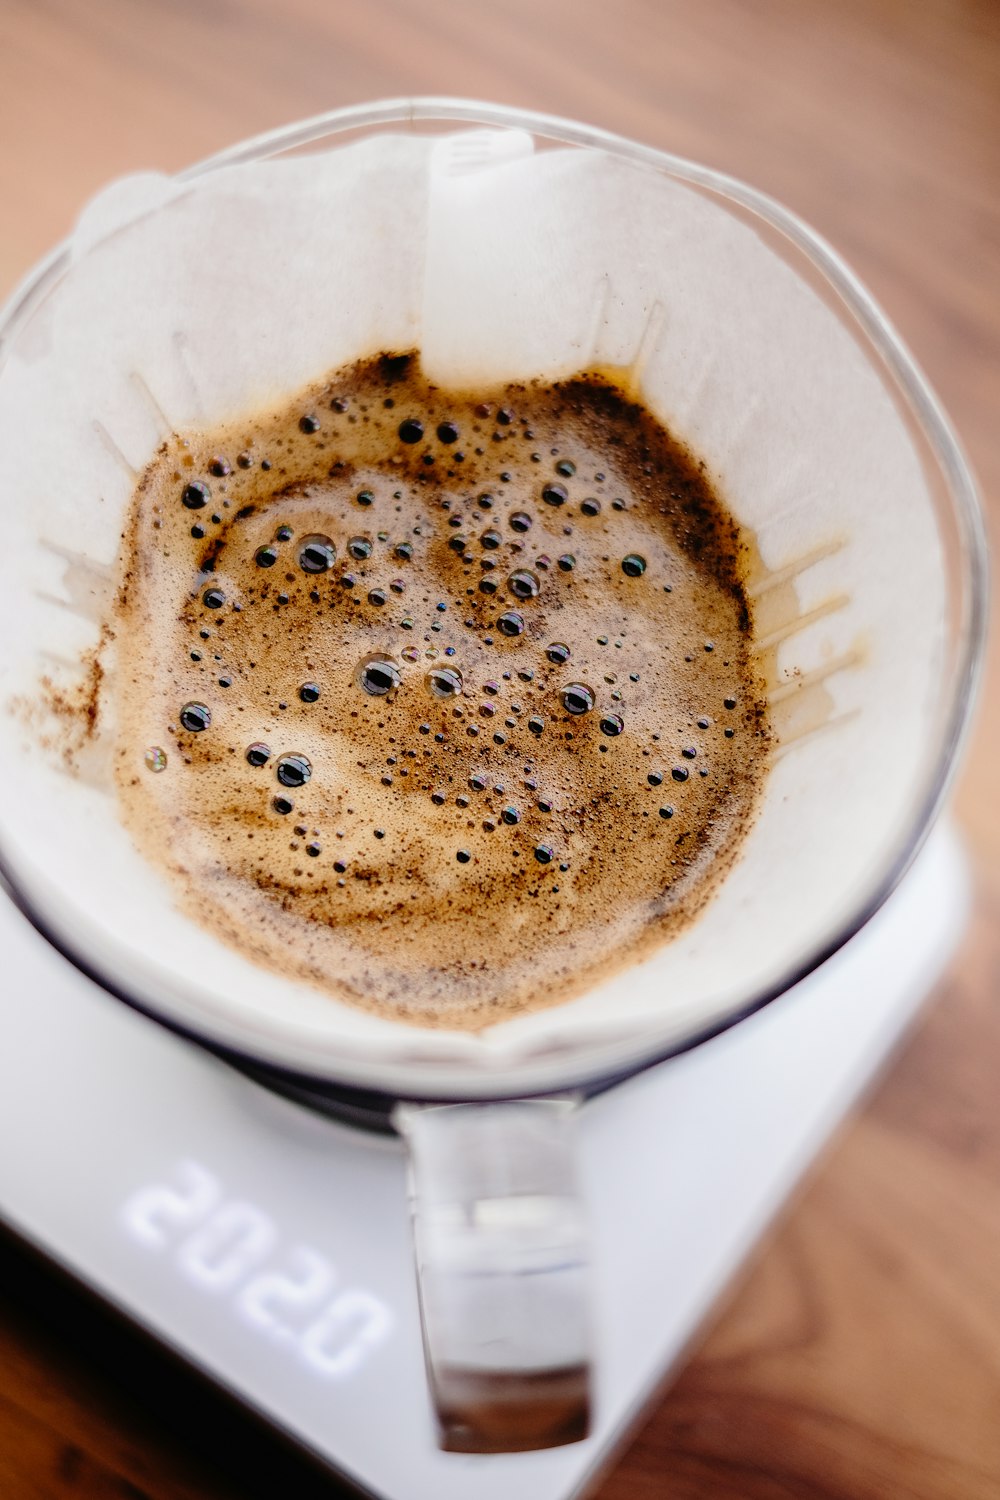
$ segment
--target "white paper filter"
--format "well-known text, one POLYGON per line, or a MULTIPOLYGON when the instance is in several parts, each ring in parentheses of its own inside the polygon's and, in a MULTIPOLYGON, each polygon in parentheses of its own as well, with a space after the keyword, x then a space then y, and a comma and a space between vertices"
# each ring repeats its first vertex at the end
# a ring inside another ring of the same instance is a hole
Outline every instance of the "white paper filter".
POLYGON ((818 616, 780 646, 781 677, 855 660, 828 678, 833 722, 784 749, 769 778, 765 808, 734 871, 694 926, 651 958, 570 1003, 501 1024, 482 1034, 428 1032, 380 1020, 250 964, 174 910, 171 886, 135 852, 117 817, 107 762, 96 756, 85 783, 60 771, 14 712, 0 718, 0 840, 20 884, 60 935, 128 990, 192 1025, 318 1073, 398 1088, 475 1091, 532 1085, 648 1054, 709 1025, 779 978, 848 916, 903 831, 928 770, 929 728, 940 690, 945 590, 940 545, 922 467, 899 415, 869 361, 829 308, 754 231, 714 200, 656 171, 589 148, 534 149, 519 130, 428 137, 378 136, 332 150, 223 168, 183 183, 151 175, 115 184, 83 215, 69 272, 15 336, 0 376, 0 449, 3 477, 0 700, 37 699, 43 673, 68 683, 97 626, 86 612, 98 573, 67 566, 66 552, 111 571, 135 470, 148 462, 166 429, 210 425, 286 396, 340 364, 382 348, 420 347, 429 377, 442 384, 569 374, 593 362, 640 366, 648 405, 706 461, 736 517, 756 530, 766 566, 777 571, 820 556, 795 577, 801 611, 818 616))

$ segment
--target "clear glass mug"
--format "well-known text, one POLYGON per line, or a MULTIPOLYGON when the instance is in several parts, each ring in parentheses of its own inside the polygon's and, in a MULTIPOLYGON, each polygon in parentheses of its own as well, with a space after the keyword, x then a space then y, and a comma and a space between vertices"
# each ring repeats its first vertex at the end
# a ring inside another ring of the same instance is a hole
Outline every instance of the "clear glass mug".
MULTIPOLYGON (((794 349, 800 326, 815 326, 848 368, 852 358, 884 406, 886 446, 896 445, 913 487, 889 493, 881 523, 900 546, 924 524, 922 563, 941 607, 937 636, 917 666, 928 733, 894 789, 877 846, 831 890, 795 912, 773 952, 724 925, 734 949, 730 970, 702 982, 705 958, 689 969, 683 997, 666 954, 625 976, 624 985, 661 1002, 617 1025, 601 1023, 601 995, 544 1013, 516 1044, 481 1057, 422 1035, 393 1056, 322 1032, 310 1015, 280 1022, 217 1003, 175 964, 153 963, 141 940, 102 918, 115 897, 89 908, 73 833, 77 793, 30 758, 9 714, 0 733, 0 770, 9 785, 27 784, 54 804, 48 861, 33 860, 20 808, 0 810, 0 873, 10 895, 53 943, 109 992, 308 1105, 401 1133, 408 1143, 418 1273, 428 1370, 444 1447, 467 1452, 513 1451, 573 1441, 587 1433, 592 1352, 587 1313, 585 1222, 573 1177, 573 1132, 583 1098, 713 1036, 786 990, 846 942, 893 891, 942 806, 967 729, 983 651, 987 590, 985 543, 973 482, 946 418, 895 333, 853 275, 818 237, 780 206, 731 178, 585 126, 485 104, 433 99, 381 103, 343 110, 241 144, 171 179, 137 178, 115 185, 84 215, 79 231, 29 276, 0 318, 0 442, 27 442, 33 396, 25 397, 58 327, 59 301, 108 245, 121 244, 181 191, 189 197, 245 165, 294 159, 383 137, 425 143, 431 214, 448 212, 448 193, 516 167, 534 152, 551 167, 556 205, 563 179, 613 200, 620 213, 636 209, 634 263, 593 243, 588 296, 555 334, 554 373, 597 363, 630 363, 633 383, 669 414, 669 372, 692 355, 670 330, 671 305, 658 276, 691 277, 691 302, 726 289, 683 257, 685 230, 659 239, 646 205, 662 198, 670 224, 738 224, 726 253, 770 256, 781 269, 759 295, 790 298, 788 328, 765 335, 794 349), (614 335, 615 318, 630 300, 643 314, 614 335)), ((755 516, 762 549, 772 554, 755 596, 763 616, 775 593, 800 590, 797 618, 775 629, 775 704, 838 671, 845 680, 899 657, 898 628, 848 544, 830 540, 832 522, 853 503, 846 493, 803 500, 796 552, 784 555, 781 527, 755 516), (874 644, 866 667, 857 653, 801 664, 793 653, 830 611, 802 582, 839 566, 851 588, 829 598, 852 601, 874 644)), ((71 534, 94 486, 54 520, 52 506, 27 509, 15 483, 2 496, 8 533, 0 620, 10 645, 0 678, 1 697, 41 677, 53 640, 39 575, 57 551, 67 566, 60 603, 74 609, 74 583, 114 561, 71 534)), ((101 383, 119 376, 114 329, 100 329, 88 398, 94 405, 86 431, 134 473, 153 451, 123 453, 103 416, 101 383)), ((800 824, 835 864, 837 830, 823 821, 829 789, 819 763, 790 788, 800 824)), ((712 390, 748 378, 735 361, 710 361, 678 434, 710 445, 712 390)), ((769 899, 780 917, 797 881, 778 857, 748 853, 752 874, 778 882, 769 899)), ((475 252, 437 276, 449 298, 462 299, 481 270, 475 252)), ((832 723, 866 728, 877 712, 864 694, 832 723)), ((369 349, 339 349, 307 373, 311 379, 369 349)), ((529 301, 537 287, 517 284, 516 246, 499 269, 529 301)), ((871 437, 854 479, 885 461, 871 437)), ((537 348, 512 375, 543 374, 537 348)), ((754 440, 736 425, 730 446, 743 452, 754 440)), ((556 303, 565 289, 555 277, 544 295, 556 303)), ((768 805, 761 816, 767 829, 782 815, 768 805)), ((132 492, 129 480, 118 485, 119 510, 132 492)), ((391 228, 394 204, 380 206, 391 228)), ((724 469, 727 453, 708 453, 724 469)))

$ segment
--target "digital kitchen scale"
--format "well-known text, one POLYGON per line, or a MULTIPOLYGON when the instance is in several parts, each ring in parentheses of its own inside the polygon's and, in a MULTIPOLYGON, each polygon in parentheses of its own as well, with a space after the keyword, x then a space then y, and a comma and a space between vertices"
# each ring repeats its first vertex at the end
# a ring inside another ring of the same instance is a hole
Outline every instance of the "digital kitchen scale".
POLYGON ((474 1456, 438 1452, 423 1363, 401 1147, 395 1140, 350 1129, 289 1102, 105 994, 53 951, 7 900, 0 899, 0 946, 5 956, 0 1061, 0 1218, 16 1234, 340 1475, 383 1500, 561 1500, 585 1492, 704 1321, 720 1294, 819 1149, 903 1033, 959 941, 968 905, 968 876, 954 833, 942 825, 880 913, 821 969, 753 1017, 717 1038, 587 1103, 581 1122, 581 1183, 591 1223, 597 1376, 595 1426, 588 1441, 538 1453, 474 1456))

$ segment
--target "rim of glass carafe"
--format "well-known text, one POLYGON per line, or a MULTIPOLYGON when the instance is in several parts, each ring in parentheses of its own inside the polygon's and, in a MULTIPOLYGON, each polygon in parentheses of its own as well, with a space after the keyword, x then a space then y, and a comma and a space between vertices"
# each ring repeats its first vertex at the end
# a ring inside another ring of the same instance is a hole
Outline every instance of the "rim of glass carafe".
MULTIPOLYGON (((553 143, 609 151, 619 157, 668 172, 672 177, 737 203, 787 238, 823 276, 870 342, 904 396, 943 477, 956 520, 965 589, 957 633, 956 668, 944 694, 945 710, 934 760, 902 837, 883 861, 847 918, 790 966, 783 978, 748 997, 732 1012, 671 1043, 652 1043, 628 1066, 609 1072, 592 1067, 531 1090, 505 1088, 500 1076, 490 1079, 496 1087, 474 1097, 502 1098, 532 1092, 607 1086, 705 1042, 751 1015, 813 972, 856 934, 890 896, 922 846, 950 789, 971 724, 985 656, 989 595, 986 531, 971 470, 947 416, 909 351, 870 293, 826 240, 776 200, 730 175, 604 130, 548 114, 479 101, 445 97, 416 97, 376 101, 337 109, 251 137, 174 174, 176 181, 192 181, 218 169, 295 151, 336 135, 395 125, 449 123, 522 129, 553 143)), ((111 994, 174 1031, 257 1070, 270 1070, 289 1087, 372 1099, 401 1097, 398 1090, 383 1090, 324 1073, 311 1074, 265 1051, 257 1054, 208 1027, 203 1031, 174 1019, 152 1003, 126 991, 88 955, 77 951, 19 886, 0 843, 0 883, 40 933, 76 967, 111 994)), ((69 239, 33 267, 0 310, 0 367, 5 345, 70 264, 69 239)), ((429 1098, 433 1095, 416 1091, 412 1097, 429 1098)))

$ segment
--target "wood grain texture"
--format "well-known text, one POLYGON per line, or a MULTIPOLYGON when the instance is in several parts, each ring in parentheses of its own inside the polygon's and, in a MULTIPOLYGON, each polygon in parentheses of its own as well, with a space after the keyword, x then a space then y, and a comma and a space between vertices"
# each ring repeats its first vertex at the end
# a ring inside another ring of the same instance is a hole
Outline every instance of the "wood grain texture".
MULTIPOLYGON (((0 292, 67 229, 84 198, 111 176, 140 167, 176 168, 250 133, 347 102, 397 94, 441 92, 500 100, 586 119, 746 177, 799 211, 847 255, 898 324, 949 409, 978 470, 994 532, 1000 500, 1000 8, 989 0, 440 0, 368 0, 364 5, 325 0, 0 0, 0 292)), ((1000 1495, 1000 1110, 997 1091, 1000 877, 999 668, 994 650, 980 724, 958 800, 980 880, 974 921, 960 958, 921 1027, 863 1113, 843 1132, 684 1372, 598 1491, 602 1500, 980 1500, 1000 1495)), ((340 1492, 193 1383, 54 1285, 16 1247, 0 1244, 0 1495, 5 1500, 219 1500, 260 1495, 331 1496, 340 1492)))

